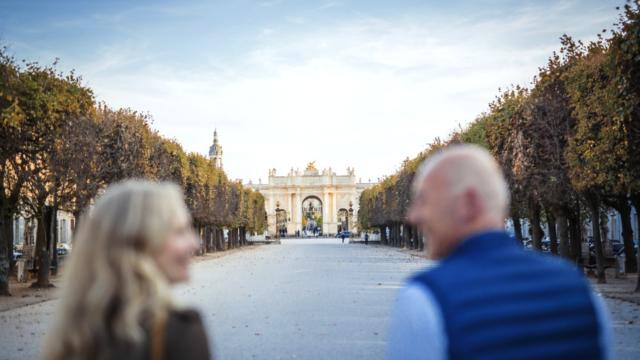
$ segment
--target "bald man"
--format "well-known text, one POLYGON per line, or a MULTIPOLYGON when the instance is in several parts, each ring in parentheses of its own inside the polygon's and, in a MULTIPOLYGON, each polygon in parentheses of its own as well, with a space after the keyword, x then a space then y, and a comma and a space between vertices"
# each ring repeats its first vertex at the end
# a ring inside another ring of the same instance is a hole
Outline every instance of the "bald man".
POLYGON ((503 230, 509 202, 509 192, 499 166, 486 150, 471 144, 450 147, 426 160, 418 170, 414 183, 414 198, 408 213, 409 221, 417 225, 425 236, 427 256, 438 264, 413 276, 399 293, 390 330, 388 353, 390 359, 608 359, 612 348, 610 321, 602 299, 593 292, 581 273, 572 265, 558 258, 526 250, 503 230))

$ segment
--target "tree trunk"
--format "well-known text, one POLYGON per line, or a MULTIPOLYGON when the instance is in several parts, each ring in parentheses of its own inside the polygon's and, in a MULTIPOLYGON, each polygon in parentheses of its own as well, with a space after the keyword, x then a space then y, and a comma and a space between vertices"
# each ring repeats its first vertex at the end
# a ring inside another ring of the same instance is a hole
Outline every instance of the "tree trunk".
POLYGON ((211 245, 213 253, 218 251, 217 236, 217 227, 214 225, 212 225, 211 228, 211 237, 212 245, 211 245))
POLYGON ((523 244, 522 224, 520 218, 516 216, 511 217, 514 229, 514 235, 517 240, 522 244, 523 244))
POLYGON ((556 209, 553 213, 557 227, 558 251, 561 256, 565 258, 570 258, 570 248, 569 233, 567 213, 566 208, 563 207, 556 209))
POLYGON ((397 237, 396 232, 396 227, 395 223, 392 223, 391 225, 391 229, 390 233, 391 237, 391 245, 392 247, 396 247, 396 241, 397 237))
POLYGON ((220 238, 220 230, 215 224, 212 228, 212 246, 215 252, 221 251, 220 238))
POLYGON ((234 239, 234 248, 238 248, 240 245, 239 232, 239 228, 235 228, 233 229, 234 239))
POLYGON ((580 267, 583 271, 582 246, 583 242, 582 233, 581 205, 580 201, 576 201, 575 208, 567 211, 570 211, 568 219, 569 223, 570 249, 572 258, 578 267, 580 267))
POLYGON ((214 252, 216 252, 219 250, 218 247, 218 230, 216 226, 214 224, 212 227, 212 247, 214 252))
POLYGON ((208 225, 204 225, 202 228, 201 235, 204 250, 204 254, 208 253, 211 251, 211 247, 210 230, 208 225))
POLYGON ((58 211, 56 207, 52 207, 52 217, 49 230, 49 241, 50 245, 49 250, 52 255, 52 275, 57 275, 58 269, 58 257, 57 253, 58 239, 58 228, 57 213, 58 211))
POLYGON ((0 296, 10 296, 9 286, 10 264, 13 258, 13 238, 11 235, 13 228, 12 217, 7 214, 1 214, 0 217, 0 296))
POLYGON ((380 229, 381 242, 384 246, 385 245, 387 244, 386 233, 386 226, 382 226, 380 229))
POLYGON ((245 228, 243 226, 241 233, 241 237, 243 246, 244 246, 248 245, 247 238, 247 232, 245 228))
POLYGON ((618 197, 616 201, 612 205, 619 213, 621 217, 622 229, 622 234, 625 258, 625 272, 632 273, 637 271, 637 260, 634 251, 633 232, 631 218, 631 208, 626 196, 624 197, 618 197))
POLYGON ((51 218, 52 212, 51 207, 44 205, 37 228, 36 251, 37 256, 36 261, 38 267, 37 276, 37 281, 32 284, 32 287, 50 287, 51 285, 49 281, 50 263, 50 258, 49 230, 51 227, 51 218))
POLYGON ((216 252, 218 250, 216 240, 217 242, 216 232, 217 230, 215 226, 214 225, 210 225, 210 247, 212 252, 216 252))
POLYGON ((537 200, 531 195, 529 202, 529 216, 532 235, 532 244, 535 249, 541 250, 542 241, 543 233, 540 223, 540 206, 537 200))
POLYGON ((216 251, 221 251, 222 249, 220 245, 220 238, 219 229, 216 225, 216 227, 214 227, 214 234, 213 232, 214 240, 214 244, 216 251))
POLYGON ((208 245, 207 240, 208 242, 207 235, 207 226, 205 225, 199 225, 199 233, 201 241, 201 255, 206 255, 208 251, 208 245))
POLYGON ((392 246, 394 247, 398 247, 399 245, 399 236, 400 232, 399 231, 398 224, 394 223, 392 225, 392 246))
POLYGON ((598 283, 606 283, 606 278, 604 266, 604 256, 601 238, 600 215, 600 202, 597 195, 589 195, 588 199, 591 216, 592 233, 596 256, 597 278, 598 283))
POLYGON ((4 228, 5 235, 8 240, 6 246, 9 262, 9 275, 14 271, 15 263, 13 258, 14 242, 14 216, 9 214, 9 218, 5 222, 5 230, 4 228))
POLYGON ((556 218, 552 212, 551 210, 546 209, 547 220, 547 224, 550 243, 550 249, 549 249, 552 254, 557 255, 558 253, 558 238, 556 228, 557 225, 556 218))
POLYGON ((568 220, 566 215, 564 211, 561 211, 556 218, 556 222, 558 227, 559 253, 563 257, 568 259, 571 258, 570 246, 569 235, 568 220))
MULTIPOLYGON (((637 222, 640 227, 640 194, 632 194, 631 199, 631 201, 634 207, 636 212, 637 222)), ((636 257, 637 265, 640 265, 640 238, 639 236, 638 247, 636 253, 637 259, 636 257)), ((635 292, 640 292, 640 269, 638 269, 638 274, 635 292)))

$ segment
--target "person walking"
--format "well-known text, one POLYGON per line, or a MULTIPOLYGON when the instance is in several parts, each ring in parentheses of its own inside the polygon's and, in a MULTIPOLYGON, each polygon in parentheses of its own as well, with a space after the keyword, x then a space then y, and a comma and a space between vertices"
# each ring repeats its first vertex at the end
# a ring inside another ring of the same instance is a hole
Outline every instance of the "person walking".
POLYGON ((503 229, 509 203, 509 190, 498 164, 486 150, 472 145, 457 145, 447 148, 426 160, 418 170, 414 183, 414 195, 408 214, 409 221, 418 226, 425 236, 427 256, 440 263, 414 275, 398 295, 390 330, 387 355, 389 359, 609 359, 612 351, 611 322, 602 298, 593 292, 588 282, 575 266, 560 258, 524 249, 503 229))
POLYGON ((369 236, 368 232, 365 232, 364 239, 365 245, 368 245, 369 237, 369 236))
POLYGON ((342 230, 341 235, 342 242, 344 245, 344 241, 346 236, 345 237, 345 232, 343 231, 342 230))
POLYGON ((165 359, 210 359, 209 342, 200 316, 195 310, 181 307, 175 302, 171 293, 171 285, 189 280, 189 259, 198 248, 189 213, 184 203, 181 190, 174 184, 142 181, 127 181, 109 187, 88 213, 84 215, 74 238, 74 247, 64 274, 64 284, 51 328, 47 333, 42 358, 48 360, 77 359, 165 359))

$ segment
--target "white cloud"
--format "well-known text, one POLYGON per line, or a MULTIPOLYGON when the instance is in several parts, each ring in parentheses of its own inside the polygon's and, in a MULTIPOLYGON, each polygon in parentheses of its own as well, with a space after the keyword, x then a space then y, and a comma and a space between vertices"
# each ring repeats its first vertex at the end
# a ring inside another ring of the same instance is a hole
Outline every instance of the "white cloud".
MULTIPOLYGON (((258 30, 256 36, 260 42, 235 63, 211 63, 211 72, 191 71, 153 63, 122 74, 109 70, 147 61, 139 57, 138 48, 125 46, 104 51, 96 61, 79 68, 94 88, 99 98, 115 106, 126 106, 149 111, 154 115, 155 125, 164 135, 177 138, 188 151, 206 152, 210 144, 213 127, 217 126, 225 153, 225 166, 230 176, 256 180, 266 177, 267 169, 274 167, 282 173, 292 167, 303 167, 309 161, 316 160, 320 167, 331 167, 340 172, 352 165, 364 180, 392 173, 405 157, 412 157, 436 136, 445 136, 459 124, 468 122, 485 109, 499 87, 528 82, 557 45, 557 37, 531 37, 546 22, 526 12, 514 18, 451 23, 449 27, 427 21, 363 19, 346 22, 332 27, 294 33, 271 27, 258 30)), ((584 23, 602 21, 596 18, 580 19, 584 23)))

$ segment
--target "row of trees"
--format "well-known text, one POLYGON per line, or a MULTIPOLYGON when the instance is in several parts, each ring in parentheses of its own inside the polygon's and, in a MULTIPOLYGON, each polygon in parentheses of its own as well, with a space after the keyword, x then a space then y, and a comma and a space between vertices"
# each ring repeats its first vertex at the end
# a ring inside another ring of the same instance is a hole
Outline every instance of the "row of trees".
POLYGON ((622 231, 627 271, 636 272, 638 261, 634 255, 631 208, 640 209, 640 3, 629 1, 622 11, 618 23, 607 39, 600 35, 596 41, 584 44, 565 35, 561 39, 561 51, 553 54, 534 79, 530 88, 516 86, 504 91, 489 105, 489 111, 481 115, 466 127, 453 132, 447 140, 437 139, 415 158, 404 162, 398 172, 361 194, 359 220, 363 227, 391 228, 391 239, 386 239, 386 231, 382 231, 383 242, 401 246, 422 247, 422 236, 404 221, 410 198, 411 183, 419 162, 451 143, 474 143, 488 148, 500 163, 510 186, 512 203, 510 216, 514 226, 516 237, 523 239, 521 222, 524 218, 530 223, 533 247, 541 249, 543 235, 542 223, 548 224, 551 251, 579 263, 586 224, 592 227, 592 245, 595 249, 598 281, 605 282, 605 255, 603 251, 603 228, 606 224, 604 210, 617 209, 622 219, 622 231))
POLYGON ((149 115, 128 109, 113 109, 102 103, 96 103, 93 93, 75 73, 64 74, 57 71, 55 66, 42 66, 36 63, 19 64, 2 49, 0 53, 0 295, 9 295, 8 279, 12 266, 14 217, 21 216, 37 220, 35 266, 38 270, 38 279, 34 286, 49 286, 49 267, 57 268, 56 244, 57 240, 56 211, 62 210, 74 213, 77 222, 80 214, 107 185, 128 178, 142 178, 173 181, 182 187, 196 227, 202 239, 202 252, 217 251, 246 244, 246 232, 261 232, 265 229, 266 216, 263 197, 237 182, 230 181, 223 171, 202 155, 194 153, 187 154, 175 140, 164 138, 150 127, 151 119, 149 115), (228 243, 224 240, 222 228, 228 229, 228 243))

